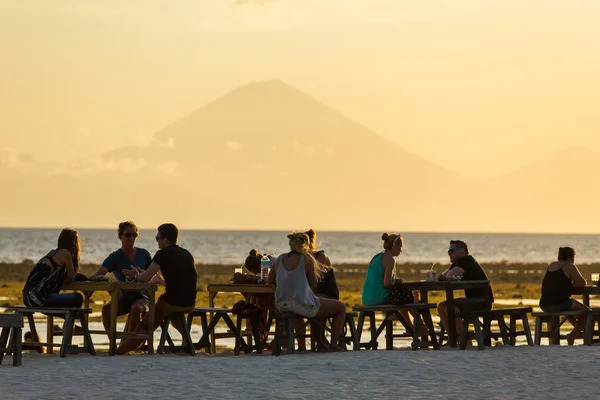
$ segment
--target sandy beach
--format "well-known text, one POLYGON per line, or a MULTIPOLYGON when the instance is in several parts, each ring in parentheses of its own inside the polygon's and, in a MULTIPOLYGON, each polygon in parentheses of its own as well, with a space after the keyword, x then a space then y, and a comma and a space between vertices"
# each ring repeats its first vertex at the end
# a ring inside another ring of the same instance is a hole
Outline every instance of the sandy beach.
POLYGON ((581 399, 598 399, 598 389, 594 384, 600 347, 554 347, 543 346, 533 347, 519 346, 490 348, 479 352, 475 350, 460 351, 447 349, 440 351, 366 351, 331 354, 301 354, 277 357, 261 355, 235 357, 226 353, 213 356, 136 355, 119 357, 75 355, 62 359, 56 356, 25 355, 22 367, 12 367, 8 361, 0 367, 2 381, 0 392, 1 399, 148 399, 168 398, 187 399, 197 398, 294 399, 325 398, 370 399, 388 398, 429 399, 542 399, 567 397, 581 399))

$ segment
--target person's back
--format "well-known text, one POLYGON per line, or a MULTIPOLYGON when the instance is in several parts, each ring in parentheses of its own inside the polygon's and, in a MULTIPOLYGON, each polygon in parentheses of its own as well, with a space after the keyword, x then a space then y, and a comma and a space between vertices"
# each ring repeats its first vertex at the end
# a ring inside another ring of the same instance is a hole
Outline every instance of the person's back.
MULTIPOLYGON (((464 271, 462 279, 464 281, 479 280, 490 280, 483 269, 473 256, 467 255, 451 263, 450 271, 454 268, 459 267, 464 271)), ((487 299, 491 305, 494 301, 493 292, 490 284, 487 288, 481 288, 465 289, 465 296, 468 298, 486 298, 487 293, 487 299)))
POLYGON ((369 264, 365 281, 363 286, 362 299, 363 305, 368 306, 387 304, 391 292, 384 286, 384 278, 385 270, 381 263, 381 259, 385 252, 381 252, 372 258, 369 264))
POLYGON ((167 247, 158 251, 155 255, 153 260, 160 266, 160 271, 164 278, 166 286, 165 294, 162 296, 169 304, 182 307, 195 305, 196 295, 196 288, 197 274, 194 259, 189 251, 175 244, 172 244, 167 247))
POLYGON ((540 306, 543 307, 550 307, 564 304, 564 308, 569 309, 571 305, 571 297, 573 289, 573 285, 570 278, 565 273, 564 268, 570 263, 566 262, 560 262, 556 261, 549 265, 544 276, 542 283, 540 306))
POLYGON ((306 275, 305 260, 305 255, 294 254, 280 256, 277 268, 276 281, 276 292, 275 297, 276 303, 287 302, 291 301, 300 303, 303 307, 314 308, 315 314, 319 306, 319 301, 311 289, 306 275))

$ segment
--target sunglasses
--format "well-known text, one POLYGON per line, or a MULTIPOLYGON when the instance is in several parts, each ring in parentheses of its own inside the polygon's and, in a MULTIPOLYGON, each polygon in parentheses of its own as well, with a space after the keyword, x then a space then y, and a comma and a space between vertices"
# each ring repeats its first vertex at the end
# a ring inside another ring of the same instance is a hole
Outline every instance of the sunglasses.
POLYGON ((448 254, 452 254, 453 252, 461 250, 461 248, 451 248, 448 250, 448 254))
POLYGON ((155 237, 155 238, 157 242, 162 239, 164 239, 162 237, 158 236, 155 237))
POLYGON ((131 237, 137 238, 138 237, 138 233, 132 232, 127 232, 122 235, 128 238, 132 238, 131 237))

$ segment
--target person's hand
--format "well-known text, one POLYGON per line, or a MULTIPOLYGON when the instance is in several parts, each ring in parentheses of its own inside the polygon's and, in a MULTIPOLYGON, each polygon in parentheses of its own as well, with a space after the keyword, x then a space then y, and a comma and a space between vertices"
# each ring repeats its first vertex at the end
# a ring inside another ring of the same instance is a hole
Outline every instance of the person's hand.
POLYGON ((403 279, 398 277, 396 277, 395 280, 395 282, 401 284, 403 283, 403 279))
POLYGON ((141 271, 132 265, 131 267, 130 265, 130 269, 122 269, 122 273, 127 277, 131 279, 133 279, 136 275, 141 273, 143 271, 141 271))

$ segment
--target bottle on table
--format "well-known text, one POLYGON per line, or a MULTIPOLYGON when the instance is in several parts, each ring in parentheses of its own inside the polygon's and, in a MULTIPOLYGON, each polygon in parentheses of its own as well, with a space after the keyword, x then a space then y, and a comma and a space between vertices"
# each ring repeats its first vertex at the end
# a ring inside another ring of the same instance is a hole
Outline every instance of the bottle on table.
POLYGON ((265 253, 261 259, 261 280, 266 284, 267 280, 269 272, 270 263, 270 259, 265 253))

